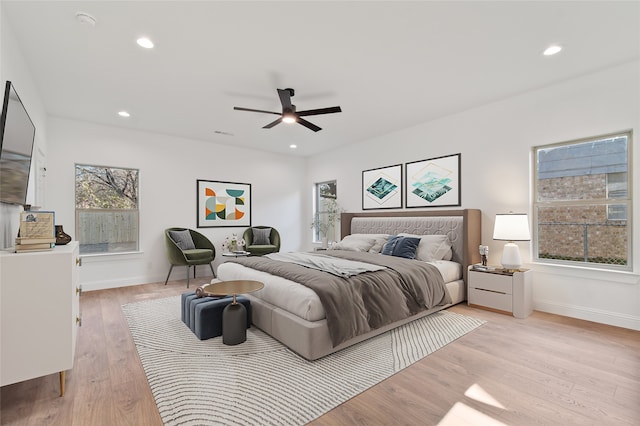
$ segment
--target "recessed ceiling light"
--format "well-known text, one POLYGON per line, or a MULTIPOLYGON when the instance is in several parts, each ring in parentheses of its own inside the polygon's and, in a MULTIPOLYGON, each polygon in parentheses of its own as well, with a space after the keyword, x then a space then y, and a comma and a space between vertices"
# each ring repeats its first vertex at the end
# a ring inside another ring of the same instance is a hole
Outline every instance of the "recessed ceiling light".
POLYGON ((154 43, 149 39, 144 37, 137 39, 137 44, 144 48, 150 49, 154 47, 154 43))
POLYGON ((292 149, 298 148, 297 147, 297 145, 293 144, 292 143, 289 147, 292 149))
POLYGON ((130 117, 130 114, 126 111, 121 111, 117 113, 119 114, 118 115, 122 117, 130 117))
POLYGON ((91 26, 95 26, 96 22, 95 18, 89 14, 85 12, 78 11, 75 15, 77 21, 82 24, 91 26))
POLYGON ((558 45, 552 45, 545 49, 543 53, 545 56, 549 56, 554 55, 558 53, 562 50, 562 47, 558 45))

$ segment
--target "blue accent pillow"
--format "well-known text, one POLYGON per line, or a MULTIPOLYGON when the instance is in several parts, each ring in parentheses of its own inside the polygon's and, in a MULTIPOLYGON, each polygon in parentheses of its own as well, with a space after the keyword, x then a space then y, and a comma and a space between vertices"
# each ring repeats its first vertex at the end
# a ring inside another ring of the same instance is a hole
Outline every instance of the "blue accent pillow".
POLYGON ((389 238, 388 242, 382 248, 381 254, 388 255, 410 259, 415 259, 418 246, 420 242, 420 238, 395 236, 389 238))

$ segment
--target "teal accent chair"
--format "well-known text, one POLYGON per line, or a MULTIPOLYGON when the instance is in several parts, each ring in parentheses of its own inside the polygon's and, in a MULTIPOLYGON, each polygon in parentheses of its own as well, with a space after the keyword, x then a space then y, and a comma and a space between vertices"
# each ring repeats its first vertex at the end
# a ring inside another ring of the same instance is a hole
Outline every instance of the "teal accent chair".
POLYGON ((246 244, 245 246, 245 250, 251 253, 252 256, 260 256, 271 253, 279 252, 281 243, 279 232, 275 228, 266 226, 254 226, 246 229, 243 235, 246 244), (258 245, 254 244, 253 232, 253 228, 262 229, 272 228, 269 236, 270 244, 268 245, 258 245))
POLYGON ((202 265, 209 264, 214 278, 216 277, 212 263, 216 255, 216 251, 214 246, 208 238, 194 230, 183 228, 174 227, 165 230, 165 249, 167 257, 171 266, 165 282, 166 286, 170 275, 174 266, 186 266, 187 278, 187 289, 189 286, 189 271, 192 265, 194 268, 194 279, 196 276, 196 265, 202 265), (189 232, 195 248, 189 249, 182 249, 176 241, 170 236, 170 231, 185 231, 189 232))

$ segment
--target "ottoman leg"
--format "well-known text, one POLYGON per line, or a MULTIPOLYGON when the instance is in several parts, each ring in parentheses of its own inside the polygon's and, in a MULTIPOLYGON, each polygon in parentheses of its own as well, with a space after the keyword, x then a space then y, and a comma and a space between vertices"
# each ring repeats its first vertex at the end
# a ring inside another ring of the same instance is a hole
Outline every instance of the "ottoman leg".
POLYGON ((222 327, 223 343, 227 345, 236 345, 246 341, 246 309, 242 303, 231 303, 226 306, 223 311, 222 322, 222 327))

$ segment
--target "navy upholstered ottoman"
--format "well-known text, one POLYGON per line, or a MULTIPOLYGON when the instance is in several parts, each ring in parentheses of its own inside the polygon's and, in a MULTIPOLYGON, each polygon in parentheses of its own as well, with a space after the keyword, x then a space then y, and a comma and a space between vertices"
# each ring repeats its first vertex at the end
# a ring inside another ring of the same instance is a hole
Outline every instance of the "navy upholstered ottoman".
MULTIPOLYGON (((182 320, 200 340, 204 340, 222 335, 222 314, 225 307, 233 301, 233 297, 229 296, 225 297, 208 297, 198 298, 194 292, 183 293, 181 299, 181 310, 182 320)), ((243 304, 246 309, 247 315, 246 324, 249 329, 251 322, 251 307, 250 302, 245 296, 236 296, 237 302, 243 304)))

